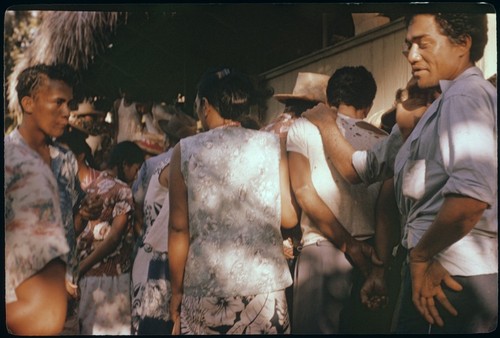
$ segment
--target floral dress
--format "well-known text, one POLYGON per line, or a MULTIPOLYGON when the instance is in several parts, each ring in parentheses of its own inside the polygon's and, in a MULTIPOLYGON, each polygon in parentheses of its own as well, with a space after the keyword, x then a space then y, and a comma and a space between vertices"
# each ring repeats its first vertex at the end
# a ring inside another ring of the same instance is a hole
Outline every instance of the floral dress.
POLYGON ((291 285, 292 280, 282 248, 282 239, 280 231, 281 207, 280 200, 279 169, 280 147, 279 138, 271 133, 230 126, 218 128, 181 140, 181 170, 185 180, 188 193, 190 244, 185 268, 183 288, 184 292, 180 312, 182 334, 231 334, 290 333, 285 288, 291 285))
POLYGON ((144 201, 144 213, 145 231, 144 235, 140 240, 138 251, 135 257, 132 272, 132 334, 164 334, 168 332, 169 308, 169 301, 171 297, 171 291, 169 273, 167 247, 168 236, 169 196, 168 189, 160 184, 159 177, 164 168, 170 163, 171 151, 168 156, 163 160, 154 172, 151 178, 144 201))
POLYGON ((122 214, 127 214, 127 223, 125 232, 120 243, 111 254, 95 265, 80 279, 79 284, 81 295, 79 313, 81 325, 81 334, 94 335, 130 335, 131 312, 130 299, 130 281, 131 257, 133 246, 133 202, 131 189, 123 182, 113 177, 104 171, 99 176, 87 189, 88 195, 97 194, 104 200, 103 210, 99 219, 90 222, 79 237, 78 246, 81 262, 90 255, 102 242, 108 235, 111 229, 114 218, 122 214))

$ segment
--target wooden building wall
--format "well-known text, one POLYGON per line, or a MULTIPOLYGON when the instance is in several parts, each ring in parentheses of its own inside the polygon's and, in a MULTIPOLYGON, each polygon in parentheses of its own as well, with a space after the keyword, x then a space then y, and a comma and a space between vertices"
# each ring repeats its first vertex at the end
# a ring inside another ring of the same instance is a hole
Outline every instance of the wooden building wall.
MULTIPOLYGON (((274 89, 275 94, 282 93, 292 93, 298 72, 315 72, 330 75, 338 68, 345 66, 352 66, 363 65, 372 73, 377 84, 377 92, 373 106, 367 118, 368 121, 378 125, 380 121, 380 115, 392 105, 396 90, 405 85, 411 76, 411 69, 406 59, 401 52, 406 33, 403 19, 399 19, 390 23, 359 35, 335 45, 266 72, 262 75, 274 89)), ((496 19, 495 14, 488 14, 489 28, 489 41, 483 58, 479 61, 478 65, 483 71, 486 77, 496 74, 497 64, 496 29, 496 19)), ((273 99, 269 99, 264 123, 271 121, 276 115, 283 111, 284 105, 273 99)))

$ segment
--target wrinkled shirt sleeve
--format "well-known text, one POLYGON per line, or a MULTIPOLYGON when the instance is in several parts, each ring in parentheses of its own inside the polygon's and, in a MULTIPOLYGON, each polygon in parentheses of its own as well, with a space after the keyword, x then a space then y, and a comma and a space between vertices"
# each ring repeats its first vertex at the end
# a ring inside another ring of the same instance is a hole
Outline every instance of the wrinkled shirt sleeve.
POLYGON ((55 179, 49 167, 39 159, 31 155, 27 147, 20 147, 10 144, 5 149, 5 226, 5 301, 9 303, 17 300, 15 290, 22 282, 36 274, 48 263, 54 259, 59 258, 64 259, 69 250, 62 221, 60 203, 55 179))
POLYGON ((488 203, 491 207, 495 202, 496 198, 497 180, 496 108, 491 106, 490 102, 478 96, 466 95, 454 95, 443 101, 443 112, 450 112, 442 115, 439 125, 439 143, 443 158, 443 164, 450 177, 442 191, 443 195, 456 194, 467 196, 488 203))
POLYGON ((394 175, 394 164, 396 156, 403 143, 403 139, 400 131, 397 125, 395 125, 390 135, 383 140, 377 143, 369 150, 355 151, 352 157, 352 163, 356 171, 363 182, 369 184, 387 179, 394 175))

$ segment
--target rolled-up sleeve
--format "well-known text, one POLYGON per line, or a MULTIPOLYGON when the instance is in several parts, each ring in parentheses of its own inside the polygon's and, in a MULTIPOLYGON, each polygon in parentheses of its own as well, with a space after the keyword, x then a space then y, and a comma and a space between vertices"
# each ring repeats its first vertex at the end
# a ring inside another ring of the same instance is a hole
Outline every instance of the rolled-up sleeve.
POLYGON ((470 197, 487 203, 491 206, 496 201, 497 179, 496 108, 482 95, 455 95, 448 98, 443 102, 443 112, 439 126, 439 136, 440 147, 443 158, 443 164, 449 176, 448 180, 442 191, 443 195, 452 194, 457 194, 470 197))
POLYGON ((369 150, 355 151, 352 157, 352 164, 361 179, 364 183, 369 184, 387 179, 394 175, 394 164, 396 156, 403 143, 403 139, 400 131, 396 124, 389 136, 377 143, 369 150))

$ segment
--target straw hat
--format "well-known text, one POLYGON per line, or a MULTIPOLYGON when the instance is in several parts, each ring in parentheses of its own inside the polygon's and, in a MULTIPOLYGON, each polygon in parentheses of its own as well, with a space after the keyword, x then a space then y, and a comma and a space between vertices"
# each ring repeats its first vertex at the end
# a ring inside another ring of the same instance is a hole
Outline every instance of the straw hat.
POLYGON ((275 94, 273 97, 277 100, 283 103, 286 101, 291 99, 302 100, 317 102, 326 102, 326 90, 329 78, 329 76, 323 74, 304 72, 299 72, 297 78, 292 94, 275 94))

